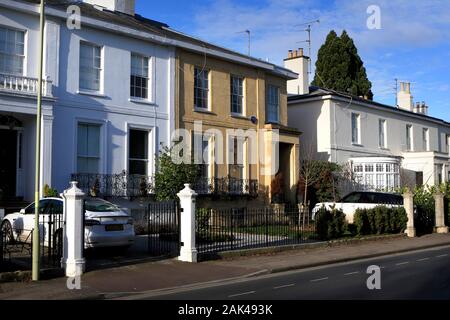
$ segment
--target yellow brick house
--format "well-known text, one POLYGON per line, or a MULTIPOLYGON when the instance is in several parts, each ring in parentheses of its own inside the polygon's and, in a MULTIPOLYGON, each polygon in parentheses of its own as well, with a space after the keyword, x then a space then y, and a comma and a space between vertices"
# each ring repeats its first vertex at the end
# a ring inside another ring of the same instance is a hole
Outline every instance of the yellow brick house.
POLYGON ((182 48, 176 48, 176 64, 175 125, 177 129, 184 129, 190 133, 191 152, 201 160, 202 166, 202 175, 207 189, 218 189, 228 194, 246 195, 250 194, 262 202, 270 202, 272 196, 271 185, 276 173, 282 173, 284 178, 284 194, 286 202, 295 202, 295 194, 299 173, 299 142, 300 132, 287 126, 287 80, 296 79, 297 75, 290 70, 219 47, 203 43, 204 52, 182 48), (237 134, 245 131, 245 135, 237 134))

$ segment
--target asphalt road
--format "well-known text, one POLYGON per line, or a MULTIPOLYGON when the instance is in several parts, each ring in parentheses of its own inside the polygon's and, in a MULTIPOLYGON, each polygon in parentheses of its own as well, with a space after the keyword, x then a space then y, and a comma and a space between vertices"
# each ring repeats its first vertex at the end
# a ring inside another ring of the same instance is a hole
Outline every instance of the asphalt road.
POLYGON ((241 280, 222 285, 215 285, 211 287, 157 296, 140 297, 140 299, 191 300, 286 300, 359 299, 365 300, 372 299, 384 299, 388 300, 403 299, 450 299, 450 247, 445 248, 431 249, 413 253, 382 257, 368 260, 309 269, 301 271, 294 271, 272 275, 261 276, 250 280, 241 280), (367 286, 367 279, 371 276, 367 272, 367 268, 373 265, 380 266, 381 282, 381 290, 369 290, 367 286))

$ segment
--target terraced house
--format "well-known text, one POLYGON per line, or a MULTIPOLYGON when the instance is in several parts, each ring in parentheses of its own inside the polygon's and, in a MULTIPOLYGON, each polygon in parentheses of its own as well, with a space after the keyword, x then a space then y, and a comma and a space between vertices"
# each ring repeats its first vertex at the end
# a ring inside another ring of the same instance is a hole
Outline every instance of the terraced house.
POLYGON ((297 78, 296 74, 284 68, 202 42, 201 50, 191 50, 179 47, 176 52, 176 76, 177 82, 176 127, 189 130, 193 154, 202 160, 202 175, 198 189, 202 192, 223 192, 229 195, 242 195, 259 196, 259 200, 269 200, 272 196, 270 188, 275 174, 279 172, 283 173, 284 193, 288 200, 295 201, 295 186, 298 181, 299 131, 287 127, 287 103, 286 80, 297 78), (240 135, 239 131, 246 133, 251 132, 256 135, 248 134, 240 135))
MULTIPOLYGON (((270 199, 270 184, 274 175, 263 175, 261 165, 248 162, 249 151, 238 152, 234 150, 250 150, 246 140, 232 144, 233 138, 223 131, 227 128, 247 130, 251 128, 264 133, 262 141, 257 141, 257 150, 264 150, 263 157, 271 167, 279 155, 281 169, 285 174, 285 192, 292 194, 297 181, 299 133, 295 130, 287 128, 287 103, 286 80, 296 78, 297 74, 281 67, 204 42, 171 29, 168 25, 145 18, 135 13, 135 1, 113 0, 58 1, 47 0, 46 5, 44 60, 44 90, 42 123, 41 190, 46 183, 61 192, 73 178, 87 191, 96 185, 104 196, 131 197, 142 192, 142 181, 145 179, 148 194, 152 192, 152 177, 155 171, 155 156, 163 145, 169 145, 175 128, 193 129, 194 120, 203 120, 203 130, 214 128, 224 133, 223 151, 231 148, 232 164, 212 165, 217 149, 212 147, 211 140, 201 143, 203 148, 211 148, 211 159, 205 164, 203 179, 199 183, 199 191, 214 193, 220 184, 228 187, 220 189, 239 195, 266 193, 270 199), (279 130, 280 144, 272 144, 272 137, 279 130), (67 22, 80 17, 79 25, 67 22)), ((37 0, 0 0, 0 187, 4 199, 23 199, 29 201, 33 198, 34 160, 39 29, 39 9, 37 0)))

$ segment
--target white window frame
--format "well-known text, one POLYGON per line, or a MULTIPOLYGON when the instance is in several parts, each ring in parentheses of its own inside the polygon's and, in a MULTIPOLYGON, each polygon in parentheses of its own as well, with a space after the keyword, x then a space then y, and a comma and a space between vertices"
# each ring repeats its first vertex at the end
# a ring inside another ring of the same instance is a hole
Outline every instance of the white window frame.
POLYGON ((130 130, 139 130, 148 132, 148 137, 147 141, 148 145, 148 157, 147 176, 153 176, 155 172, 155 167, 154 158, 158 151, 158 146, 156 142, 156 131, 154 126, 150 126, 144 123, 134 122, 126 122, 124 127, 124 131, 126 134, 124 143, 125 143, 123 158, 125 171, 129 173, 129 161, 130 139, 130 130))
POLYGON ((352 144, 355 145, 361 145, 361 115, 358 113, 351 112, 351 136, 352 144), (354 132, 356 129, 356 137, 355 136, 354 132), (356 118, 356 120, 354 123, 354 118, 356 118), (355 137, 356 139, 356 141, 355 142, 355 137))
POLYGON ((406 127, 406 150, 409 151, 414 151, 414 134, 413 125, 411 124, 407 124, 406 127))
POLYGON ((145 162, 146 164, 146 171, 145 176, 149 176, 151 169, 149 168, 150 164, 151 154, 150 145, 150 141, 151 137, 150 133, 147 129, 133 128, 129 128, 128 135, 127 133, 128 138, 128 142, 127 140, 128 146, 128 173, 131 174, 130 169, 130 162, 132 161, 136 161, 145 162), (131 144, 131 131, 138 131, 142 132, 146 134, 146 141, 147 145, 146 146, 147 158, 131 158, 129 152, 130 154, 131 144))
POLYGON ((267 84, 266 105, 266 123, 280 123, 280 99, 281 101, 280 94, 280 87, 270 84, 268 86, 267 84), (270 119, 269 116, 271 114, 270 110, 272 106, 273 107, 276 106, 276 119, 270 119), (271 91, 272 89, 276 90, 277 95, 276 100, 277 98, 277 102, 276 104, 272 103, 271 98, 273 98, 272 95, 273 92, 271 91))
POLYGON ((88 41, 81 40, 79 44, 79 67, 78 69, 79 75, 78 79, 79 93, 86 93, 103 94, 104 90, 104 47, 101 45, 96 44, 88 41), (81 88, 81 47, 83 44, 86 45, 99 48, 100 50, 100 68, 95 68, 94 66, 94 69, 99 70, 99 89, 97 90, 85 88, 81 88))
MULTIPOLYGON (((25 76, 27 73, 27 55, 28 45, 27 47, 28 34, 27 30, 23 29, 16 28, 9 26, 1 24, 0 23, 0 27, 10 31, 19 32, 23 33, 24 37, 23 48, 22 63, 22 73, 12 74, 10 75, 25 76)), ((2 54, 8 55, 12 55, 5 52, 2 54)))
POLYGON ((243 76, 239 76, 231 74, 230 79, 230 111, 232 115, 242 116, 246 114, 245 107, 245 84, 246 80, 243 76), (236 79, 242 82, 242 94, 233 92, 233 80, 236 79), (237 112, 233 111, 233 96, 237 96, 238 100, 240 103, 241 112, 237 112))
POLYGON ((387 147, 387 135, 386 137, 387 129, 387 120, 385 119, 379 119, 379 147, 382 149, 386 149, 387 147))
POLYGON ((153 67, 153 58, 149 56, 142 54, 134 52, 131 52, 130 57, 130 100, 138 100, 146 101, 150 102, 153 101, 153 84, 152 77, 154 68, 153 67), (147 76, 142 78, 146 78, 147 82, 147 96, 146 98, 142 97, 139 97, 131 95, 131 86, 132 88, 131 78, 133 75, 132 70, 133 70, 132 66, 132 62, 133 56, 136 56, 145 59, 147 59, 147 76))
POLYGON ((79 130, 78 132, 79 125, 85 125, 98 126, 100 130, 99 131, 100 136, 99 137, 99 163, 98 174, 102 174, 106 172, 105 167, 105 163, 103 155, 107 153, 105 149, 106 144, 104 140, 105 138, 104 128, 105 126, 105 122, 96 120, 89 119, 77 118, 75 121, 75 127, 74 144, 75 148, 74 167, 74 173, 86 173, 84 172, 80 172, 78 166, 78 158, 80 157, 78 153, 78 140, 79 130))
POLYGON ((423 147, 424 151, 430 151, 429 131, 429 128, 423 128, 422 131, 422 135, 423 147))
POLYGON ((195 66, 194 69, 194 110, 199 111, 210 111, 211 109, 211 72, 209 69, 195 66), (204 86, 203 88, 196 86, 197 82, 196 84, 197 73, 206 73, 208 83, 206 89, 204 86), (196 102, 197 98, 197 90, 201 90, 206 91, 206 107, 199 107, 196 102))

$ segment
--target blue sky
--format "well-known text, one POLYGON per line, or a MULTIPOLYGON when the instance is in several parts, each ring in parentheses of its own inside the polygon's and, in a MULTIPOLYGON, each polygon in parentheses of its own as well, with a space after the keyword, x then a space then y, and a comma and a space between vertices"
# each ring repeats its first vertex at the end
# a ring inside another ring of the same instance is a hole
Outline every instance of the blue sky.
POLYGON ((299 41, 307 40, 307 34, 299 24, 320 18, 321 23, 313 26, 312 58, 315 63, 318 48, 323 43, 328 32, 333 29, 340 34, 344 28, 355 41, 367 69, 369 78, 372 82, 376 101, 392 105, 395 103, 395 78, 412 82, 414 101, 426 101, 430 108, 430 114, 450 122, 450 0, 361 0, 355 1, 337 0, 333 1, 317 0, 201 0, 180 1, 176 0, 137 0, 137 10, 139 14, 168 24, 173 28, 243 53, 247 53, 247 39, 245 34, 239 32, 248 29, 252 32, 252 55, 281 65, 289 49, 307 46, 299 41), (381 13, 381 30, 371 30, 367 29, 367 7, 374 4, 380 7, 381 13))

